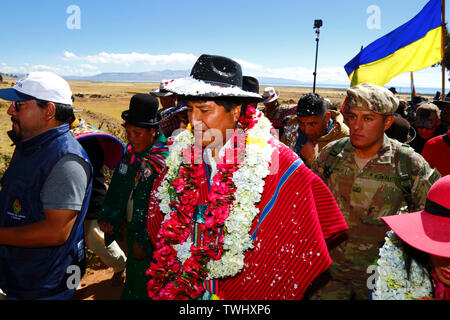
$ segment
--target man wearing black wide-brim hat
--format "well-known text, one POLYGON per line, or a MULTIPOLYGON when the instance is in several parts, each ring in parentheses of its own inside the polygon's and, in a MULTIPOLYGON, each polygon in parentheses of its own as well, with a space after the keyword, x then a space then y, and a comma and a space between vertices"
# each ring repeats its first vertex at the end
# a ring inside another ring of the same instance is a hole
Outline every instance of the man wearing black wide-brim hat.
POLYGON ((304 165, 297 155, 273 136, 273 126, 267 118, 249 104, 264 100, 258 93, 244 90, 241 66, 236 62, 223 56, 201 55, 192 69, 190 77, 164 82, 164 89, 177 94, 187 106, 189 123, 188 128, 176 136, 170 150, 165 173, 155 181, 149 205, 148 228, 151 241, 157 248, 148 272, 152 278, 148 283, 148 295, 154 299, 302 299, 306 289, 315 278, 329 267, 331 263, 325 240, 338 236, 348 228, 333 197, 323 182, 304 165), (330 222, 323 225, 320 221, 330 222))
POLYGON ((165 165, 165 160, 168 154, 167 139, 159 130, 161 119, 158 109, 158 102, 156 98, 148 94, 136 94, 131 99, 129 109, 122 112, 128 143, 125 152, 119 166, 114 173, 98 218, 100 227, 105 234, 105 245, 108 246, 122 234, 121 226, 123 221, 127 221, 127 243, 126 280, 121 299, 148 299, 146 288, 147 277, 145 272, 150 263, 153 252, 153 247, 148 236, 146 226, 146 220, 150 193, 155 179, 161 172, 165 165))

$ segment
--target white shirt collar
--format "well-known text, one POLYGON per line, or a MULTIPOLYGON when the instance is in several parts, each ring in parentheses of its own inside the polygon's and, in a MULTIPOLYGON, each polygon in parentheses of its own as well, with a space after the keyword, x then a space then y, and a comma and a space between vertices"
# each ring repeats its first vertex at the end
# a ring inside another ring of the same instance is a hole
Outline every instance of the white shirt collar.
MULTIPOLYGON (((204 150, 203 154, 203 158, 205 162, 205 163, 209 165, 211 169, 210 176, 210 185, 212 182, 213 178, 217 172, 217 164, 213 156, 212 157, 212 152, 211 148, 206 147, 204 150)), ((228 139, 226 143, 219 151, 219 159, 221 159, 224 157, 225 153, 226 150, 232 147, 231 139, 228 139)))

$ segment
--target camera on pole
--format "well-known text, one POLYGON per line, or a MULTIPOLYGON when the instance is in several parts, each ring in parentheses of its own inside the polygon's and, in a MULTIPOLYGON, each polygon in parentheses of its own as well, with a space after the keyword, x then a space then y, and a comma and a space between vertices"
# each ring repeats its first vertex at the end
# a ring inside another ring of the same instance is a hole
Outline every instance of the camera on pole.
POLYGON ((316 82, 317 68, 318 50, 319 40, 320 30, 320 26, 321 28, 323 24, 322 20, 318 19, 316 20, 314 20, 314 29, 316 29, 316 31, 315 31, 317 36, 316 39, 316 50, 315 65, 315 69, 313 75, 314 75, 313 92, 314 94, 315 92, 316 82))

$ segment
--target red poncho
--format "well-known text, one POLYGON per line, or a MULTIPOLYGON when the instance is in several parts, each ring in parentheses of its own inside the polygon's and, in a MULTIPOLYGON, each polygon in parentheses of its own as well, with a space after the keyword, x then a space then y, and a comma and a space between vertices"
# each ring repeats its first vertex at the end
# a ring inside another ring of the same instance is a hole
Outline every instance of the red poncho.
MULTIPOLYGON (((253 222, 251 234, 257 229, 254 247, 245 254, 245 267, 234 277, 221 279, 216 283, 215 292, 220 298, 230 300, 240 299, 251 300, 301 299, 310 283, 330 266, 331 261, 325 241, 349 229, 332 195, 324 183, 303 164, 291 172, 289 168, 300 158, 282 143, 279 147, 279 164, 277 172, 266 177, 261 201, 258 205, 260 212, 253 222), (260 223, 261 211, 269 212, 260 223)), ((157 234, 163 219, 155 194, 164 176, 164 172, 155 182, 149 206, 148 230, 152 245, 156 245, 157 234)), ((201 189, 201 203, 206 203, 208 191, 206 182, 201 189)))

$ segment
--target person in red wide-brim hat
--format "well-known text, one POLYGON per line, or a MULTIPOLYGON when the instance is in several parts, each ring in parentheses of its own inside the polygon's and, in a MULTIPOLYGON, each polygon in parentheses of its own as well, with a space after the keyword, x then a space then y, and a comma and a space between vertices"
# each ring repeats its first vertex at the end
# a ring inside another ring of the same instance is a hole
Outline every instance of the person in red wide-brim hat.
MULTIPOLYGON (((409 256, 405 261, 405 266, 408 270, 408 280, 414 281, 412 274, 413 270, 412 266, 414 260, 422 267, 426 270, 431 279, 432 289, 432 297, 436 299, 450 300, 450 187, 450 176, 445 176, 434 183, 428 193, 426 203, 424 210, 407 214, 384 217, 380 218, 388 226, 403 243, 399 245, 404 246, 405 252, 409 256)), ((383 253, 383 247, 380 251, 380 257, 383 253)), ((387 238, 387 243, 391 240, 387 238)), ((379 261, 378 266, 382 265, 379 261)), ((379 274, 383 277, 383 273, 379 274)))

